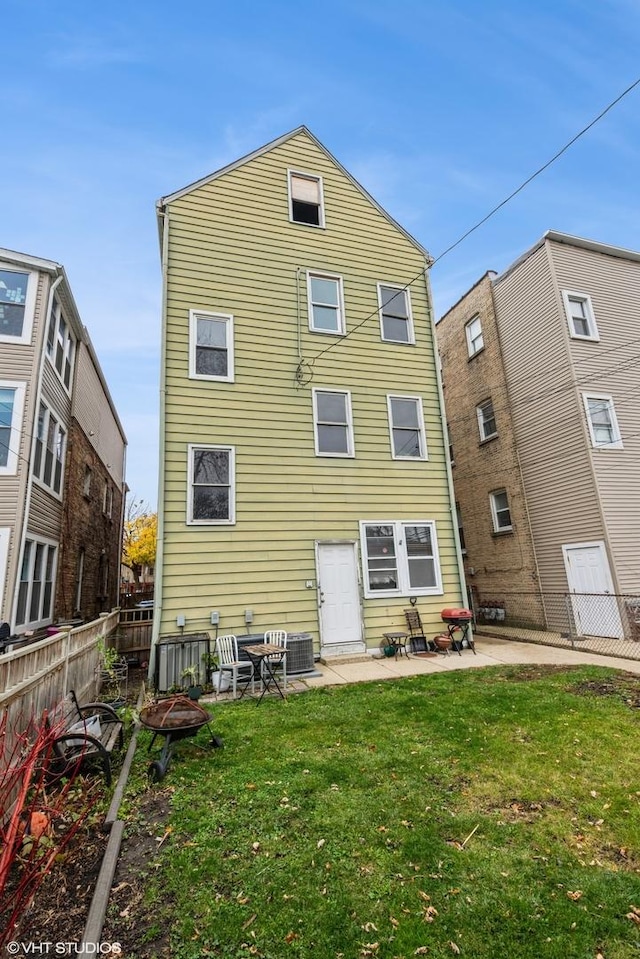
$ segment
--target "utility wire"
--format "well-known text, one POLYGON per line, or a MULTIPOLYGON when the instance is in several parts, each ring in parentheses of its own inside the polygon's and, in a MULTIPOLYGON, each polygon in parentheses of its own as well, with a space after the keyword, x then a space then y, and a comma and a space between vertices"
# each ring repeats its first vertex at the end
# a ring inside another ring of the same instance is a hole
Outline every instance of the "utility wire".
MULTIPOLYGON (((555 162, 574 144, 604 117, 607 113, 640 84, 640 76, 612 101, 593 119, 547 161, 524 181, 520 185, 432 261, 426 269, 430 269, 497 213, 501 209, 555 162)), ((315 355, 309 362, 312 371, 316 360, 344 341, 363 326, 371 319, 380 313, 377 308, 337 340, 326 347, 315 355)), ((409 289, 424 275, 425 270, 421 270, 388 301, 387 305, 409 289)))

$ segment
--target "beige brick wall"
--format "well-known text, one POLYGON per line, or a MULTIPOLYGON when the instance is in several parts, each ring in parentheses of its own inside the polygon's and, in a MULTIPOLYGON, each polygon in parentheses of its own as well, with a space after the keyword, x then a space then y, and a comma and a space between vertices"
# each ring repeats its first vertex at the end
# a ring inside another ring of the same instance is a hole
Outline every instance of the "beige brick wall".
POLYGON ((441 358, 446 413, 454 465, 452 470, 456 499, 460 509, 466 549, 465 572, 477 606, 504 601, 509 620, 543 623, 542 607, 538 597, 538 583, 534 553, 519 468, 492 294, 491 282, 493 274, 487 273, 437 324, 438 347, 441 358), (490 493, 506 489, 513 530, 498 533, 494 531, 490 503, 490 493), (476 407, 488 399, 492 400, 498 436, 481 442, 476 407), (483 346, 473 357, 469 357, 465 326, 477 315, 481 319, 483 346))

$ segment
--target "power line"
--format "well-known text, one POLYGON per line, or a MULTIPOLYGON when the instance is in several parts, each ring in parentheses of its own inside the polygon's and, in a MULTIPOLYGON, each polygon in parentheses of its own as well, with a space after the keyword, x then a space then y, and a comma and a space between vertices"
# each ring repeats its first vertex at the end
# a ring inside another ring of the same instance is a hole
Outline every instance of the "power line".
MULTIPOLYGON (((520 185, 432 261, 426 269, 430 269, 497 213, 501 209, 555 162, 574 144, 604 117, 607 113, 640 84, 640 76, 613 100, 593 119, 547 161, 526 179, 520 185)), ((379 314, 379 309, 376 309, 338 339, 320 351, 309 361, 301 361, 296 376, 301 373, 303 362, 307 362, 310 367, 310 375, 313 376, 313 367, 316 360, 344 341, 363 326, 371 319, 379 314)), ((397 292, 387 303, 391 303, 398 296, 404 293, 420 279, 424 276, 425 270, 421 271, 397 292)))

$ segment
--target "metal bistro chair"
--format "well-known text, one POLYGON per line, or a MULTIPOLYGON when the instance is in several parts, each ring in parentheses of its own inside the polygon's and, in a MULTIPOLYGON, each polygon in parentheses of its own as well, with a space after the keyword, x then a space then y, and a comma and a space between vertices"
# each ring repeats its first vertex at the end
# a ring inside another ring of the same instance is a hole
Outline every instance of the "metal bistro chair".
POLYGON ((434 651, 434 643, 426 637, 418 610, 414 607, 404 610, 406 620, 409 631, 409 641, 412 654, 434 651))
MULTIPOLYGON (((280 646, 286 650, 287 646, 287 632, 284 630, 269 630, 264 632, 264 643, 280 646)), ((271 669, 275 671, 281 671, 283 682, 283 688, 286 692, 287 686, 287 657, 286 655, 280 659, 277 657, 268 657, 271 669)))
POLYGON ((252 663, 248 660, 239 660, 237 638, 233 633, 228 635, 218 636, 215 641, 216 655, 219 671, 232 673, 232 696, 236 699, 238 675, 242 676, 246 684, 251 680, 251 689, 253 695, 255 687, 252 663))

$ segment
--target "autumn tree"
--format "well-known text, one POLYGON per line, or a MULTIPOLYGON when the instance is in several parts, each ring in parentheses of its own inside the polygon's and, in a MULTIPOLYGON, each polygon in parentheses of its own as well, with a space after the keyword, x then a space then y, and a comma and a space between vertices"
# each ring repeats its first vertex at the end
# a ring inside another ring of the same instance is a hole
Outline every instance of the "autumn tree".
POLYGON ((122 564, 131 570, 136 584, 139 584, 140 573, 143 566, 155 566, 157 543, 157 514, 150 511, 146 503, 132 499, 127 506, 124 527, 122 558, 122 564))

